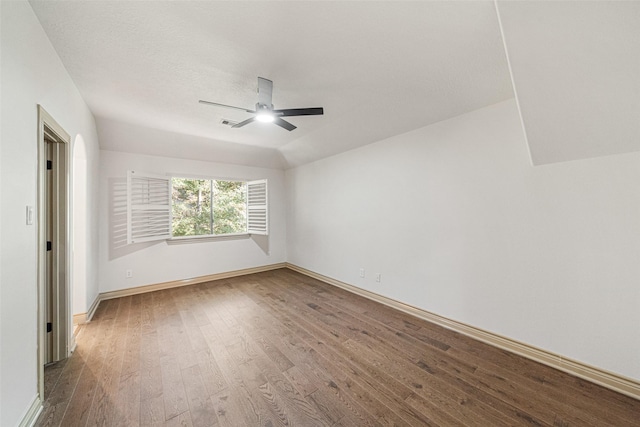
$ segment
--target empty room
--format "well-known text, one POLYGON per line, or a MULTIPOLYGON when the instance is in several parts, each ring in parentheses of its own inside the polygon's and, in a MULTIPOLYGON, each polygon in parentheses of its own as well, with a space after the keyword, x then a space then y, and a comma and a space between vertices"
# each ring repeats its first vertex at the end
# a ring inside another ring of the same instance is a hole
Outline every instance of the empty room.
POLYGON ((1 0, 0 5, 0 426, 513 426, 640 426, 640 1, 203 1, 1 0))

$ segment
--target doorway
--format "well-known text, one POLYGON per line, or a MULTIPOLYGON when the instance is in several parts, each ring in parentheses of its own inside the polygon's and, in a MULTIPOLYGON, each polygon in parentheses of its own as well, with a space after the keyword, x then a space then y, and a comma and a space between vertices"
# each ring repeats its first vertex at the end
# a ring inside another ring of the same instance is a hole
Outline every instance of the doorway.
POLYGON ((71 324, 70 307, 69 276, 70 269, 69 224, 69 155, 70 137, 60 126, 42 107, 38 105, 38 335, 39 339, 38 360, 38 386, 40 401, 44 401, 44 366, 69 357, 71 324))

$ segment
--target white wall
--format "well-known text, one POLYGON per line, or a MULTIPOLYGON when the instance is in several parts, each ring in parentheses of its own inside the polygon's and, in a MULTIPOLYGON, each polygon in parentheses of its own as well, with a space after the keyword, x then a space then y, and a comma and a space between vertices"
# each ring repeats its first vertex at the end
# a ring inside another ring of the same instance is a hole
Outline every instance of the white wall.
POLYGON ((278 263, 286 261, 285 208, 285 195, 284 174, 282 170, 262 168, 110 151, 101 151, 100 212, 100 292, 105 292, 153 284, 278 263), (129 169, 148 173, 235 179, 241 180, 268 179, 270 218, 270 234, 268 239, 258 238, 257 242, 252 238, 213 241, 188 244, 168 244, 164 241, 126 245, 125 212, 126 173, 129 169), (133 277, 127 279, 125 274, 128 269, 132 269, 133 277))
MULTIPOLYGON (((2 120, 0 158, 1 208, 0 227, 2 238, 0 242, 0 396, 0 426, 14 426, 20 421, 37 395, 37 283, 36 257, 37 225, 25 225, 25 206, 36 206, 37 196, 37 104, 41 104, 73 138, 82 134, 87 146, 88 170, 97 170, 99 153, 95 124, 92 116, 60 61, 28 3, 24 1, 0 2, 2 71, 1 76, 1 114, 2 120)), ((92 241, 88 249, 87 275, 94 282, 86 284, 88 294, 97 295, 97 253, 96 236, 92 235, 92 241)), ((97 189, 97 177, 95 173, 90 175, 86 186, 97 189)), ((88 200, 89 206, 96 218, 97 212, 95 202, 88 200)))
POLYGON ((97 265, 98 261, 97 241, 98 231, 98 219, 95 214, 98 204, 98 186, 97 171, 92 172, 88 165, 93 165, 93 171, 98 162, 99 150, 95 147, 89 147, 80 133, 75 137, 73 151, 73 173, 72 197, 75 202, 73 208, 73 262, 74 280, 72 313, 77 314, 86 313, 98 293, 97 265))
MULTIPOLYGON (((3 340, 2 338, 3 334, 2 327, 0 325, 0 422, 2 419, 2 405, 1 403, 3 400, 2 396, 3 392, 2 370, 3 340)), ((2 194, 3 194, 2 187, 3 180, 2 167, 2 147, 3 143, 2 143, 4 135, 2 129, 3 116, 0 111, 0 202, 3 201, 2 194)), ((2 298, 2 261, 4 249, 0 243, 0 321, 3 319, 2 314, 3 299, 2 298)), ((3 57, 2 50, 2 43, 0 43, 0 109, 2 109, 1 100, 3 98, 2 87, 3 82, 2 75, 3 75, 2 68, 3 57)), ((2 40, 1 35, 4 34, 2 30, 2 15, 3 9, 0 3, 0 40, 2 40)), ((2 242, 2 209, 0 204, 0 242, 2 242)))
MULTIPOLYGON (((0 325, 0 422, 2 419, 2 405, 1 403, 3 400, 2 396, 3 392, 2 370, 3 340, 2 338, 3 334, 2 328, 0 325)), ((2 187, 3 180, 2 167, 2 143, 4 135, 2 129, 3 116, 0 111, 0 202, 3 201, 2 194, 3 194, 2 187)), ((0 321, 3 319, 2 314, 3 299, 2 298, 2 261, 4 249, 0 243, 0 321)), ((2 87, 3 82, 2 75, 3 75, 2 68, 3 57, 2 50, 2 43, 0 43, 0 109, 2 109, 1 100, 3 98, 2 87)), ((0 3, 0 40, 2 40, 1 35, 4 34, 2 30, 2 15, 3 9, 0 3)), ((0 204, 0 242, 2 242, 2 209, 0 204)))
POLYGON ((414 306, 636 379, 640 379, 640 205, 640 152, 536 167, 531 166, 514 100, 506 102, 287 171, 288 198, 287 241, 288 262, 414 306), (375 272, 383 274, 381 283, 374 282, 375 272), (364 280, 358 274, 360 267, 367 269, 364 280))
POLYGON ((511 73, 533 161, 537 165, 640 151, 640 78, 640 31, 640 1, 525 1, 499 0, 494 3, 498 11, 511 73))

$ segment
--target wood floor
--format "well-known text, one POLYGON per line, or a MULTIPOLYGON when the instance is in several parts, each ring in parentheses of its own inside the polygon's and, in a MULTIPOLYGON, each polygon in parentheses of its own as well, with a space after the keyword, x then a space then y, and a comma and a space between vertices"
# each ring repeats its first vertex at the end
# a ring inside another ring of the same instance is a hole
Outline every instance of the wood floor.
POLYGON ((46 404, 37 426, 282 426, 453 425, 476 426, 531 425, 570 426, 640 426, 640 402, 582 380, 487 345, 283 268, 270 272, 110 300, 101 303, 93 321, 82 328, 74 356, 46 369, 46 404))

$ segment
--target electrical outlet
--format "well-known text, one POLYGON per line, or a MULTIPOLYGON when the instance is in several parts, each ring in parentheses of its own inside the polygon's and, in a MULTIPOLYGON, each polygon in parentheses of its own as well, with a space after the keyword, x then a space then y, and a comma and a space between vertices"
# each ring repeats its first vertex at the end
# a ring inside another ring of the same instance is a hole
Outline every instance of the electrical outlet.
POLYGON ((381 282, 381 273, 376 273, 375 278, 376 282, 381 282))
POLYGON ((366 277, 365 276, 365 270, 364 268, 360 268, 359 272, 359 276, 362 278, 366 277))
POLYGON ((126 272, 126 278, 132 278, 133 276, 132 270, 131 269, 127 269, 126 272))

